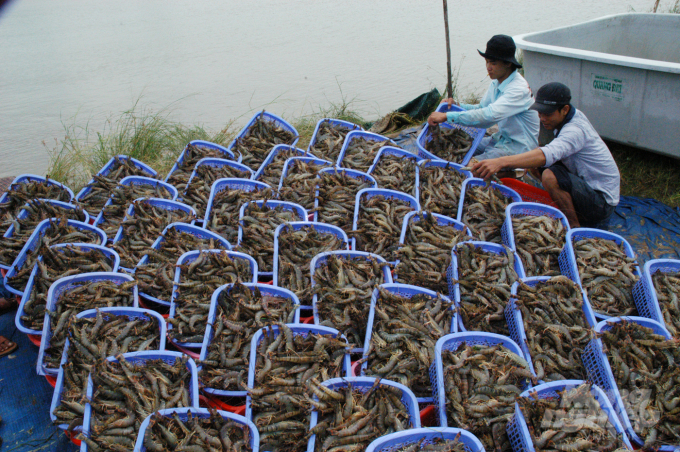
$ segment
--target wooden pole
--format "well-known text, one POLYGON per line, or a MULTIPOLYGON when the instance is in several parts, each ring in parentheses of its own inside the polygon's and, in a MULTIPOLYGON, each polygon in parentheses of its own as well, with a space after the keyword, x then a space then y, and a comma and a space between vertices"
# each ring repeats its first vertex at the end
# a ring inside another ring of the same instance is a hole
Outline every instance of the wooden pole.
POLYGON ((656 1, 653 8, 653 13, 656 13, 660 2, 660 0, 656 0, 656 1))
POLYGON ((447 0, 443 0, 444 21, 445 25, 446 42, 447 62, 447 90, 449 98, 453 98, 452 78, 451 55, 449 34, 448 17, 447 0))

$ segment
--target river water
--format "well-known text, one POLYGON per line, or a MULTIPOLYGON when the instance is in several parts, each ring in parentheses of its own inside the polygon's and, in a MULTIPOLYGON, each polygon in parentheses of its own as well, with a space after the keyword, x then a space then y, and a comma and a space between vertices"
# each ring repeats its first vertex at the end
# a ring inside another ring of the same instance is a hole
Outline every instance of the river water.
MULTIPOLYGON (((367 119, 375 119, 436 86, 442 92, 447 77, 442 2, 438 0, 301 0, 287 1, 199 0, 86 0, 12 0, 0 12, 0 177, 25 173, 44 174, 49 164, 49 151, 65 135, 62 123, 86 125, 93 131, 102 131, 106 119, 131 108, 138 99, 141 106, 170 110, 172 119, 217 130, 233 119, 243 126, 254 112, 264 108, 289 120, 345 100, 367 119)), ((449 0, 449 22, 453 64, 459 69, 459 85, 464 92, 481 93, 490 83, 478 51, 494 33, 513 35, 563 26, 621 12, 650 10, 653 0, 559 0, 477 0, 473 2, 449 0)))

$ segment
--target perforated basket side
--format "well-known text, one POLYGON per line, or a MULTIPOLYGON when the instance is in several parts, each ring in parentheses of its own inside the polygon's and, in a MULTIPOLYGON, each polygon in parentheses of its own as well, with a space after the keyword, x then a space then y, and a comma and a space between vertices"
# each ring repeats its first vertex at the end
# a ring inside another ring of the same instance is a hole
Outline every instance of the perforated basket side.
MULTIPOLYGON (((218 301, 221 293, 225 291, 228 292, 234 287, 234 284, 226 284, 214 291, 212 295, 210 308, 206 330, 200 352, 200 361, 204 361, 208 354, 208 350, 214 338, 214 323, 216 319, 218 301)), ((294 323, 299 325, 299 300, 293 292, 283 288, 276 287, 271 285, 258 283, 247 283, 242 284, 254 292, 258 289, 263 296, 279 297, 291 299, 295 308, 294 323)), ((209 394, 220 396, 245 397, 248 392, 243 390, 235 391, 229 391, 204 387, 203 391, 209 394)), ((199 366, 199 371, 202 367, 203 366, 199 366)))
POLYGON ((641 316, 649 318, 658 322, 665 326, 665 322, 660 304, 653 281, 653 275, 658 272, 663 273, 675 273, 680 272, 680 260, 666 259, 654 259, 646 262, 642 271, 642 275, 640 279, 633 288, 633 297, 635 301, 637 309, 641 316))

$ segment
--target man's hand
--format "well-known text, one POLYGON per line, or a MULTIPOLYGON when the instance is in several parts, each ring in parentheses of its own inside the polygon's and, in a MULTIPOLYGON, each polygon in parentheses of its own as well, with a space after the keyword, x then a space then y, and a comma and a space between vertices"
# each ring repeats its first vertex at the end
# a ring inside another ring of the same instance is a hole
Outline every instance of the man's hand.
POLYGON ((506 166, 501 162, 501 158, 493 159, 483 160, 474 164, 471 168, 472 173, 476 177, 488 180, 494 175, 506 166))
POLYGON ((452 98, 446 98, 448 99, 444 99, 444 102, 446 102, 450 108, 453 105, 460 105, 452 98))
POLYGON ((447 118, 446 113, 434 112, 428 117, 428 123, 430 126, 434 126, 441 123, 446 122, 447 118))

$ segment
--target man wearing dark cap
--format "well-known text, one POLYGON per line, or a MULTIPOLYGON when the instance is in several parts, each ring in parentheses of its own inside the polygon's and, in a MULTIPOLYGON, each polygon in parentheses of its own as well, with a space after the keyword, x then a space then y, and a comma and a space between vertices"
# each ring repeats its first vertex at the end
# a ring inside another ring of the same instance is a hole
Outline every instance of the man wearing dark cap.
POLYGON ((503 168, 537 168, 543 185, 559 208, 564 213, 572 227, 593 226, 606 219, 612 214, 619 201, 620 183, 620 173, 611 153, 584 114, 570 104, 571 96, 569 88, 561 83, 552 82, 543 86, 536 92, 536 102, 530 107, 537 111, 543 128, 553 131, 555 138, 548 144, 522 154, 481 161, 471 166, 474 176, 488 179, 503 168))
MULTIPOLYGON (((432 126, 447 121, 467 126, 486 128, 498 123, 499 131, 490 137, 483 138, 475 153, 475 158, 480 160, 521 153, 535 148, 538 144, 539 121, 536 112, 528 109, 534 101, 527 82, 516 70, 522 67, 515 58, 516 47, 512 37, 505 35, 495 35, 488 41, 486 52, 477 51, 486 59, 486 68, 492 83, 479 104, 461 104, 463 112, 432 113, 427 121, 432 126)), ((454 101, 449 99, 450 104, 454 101)))

